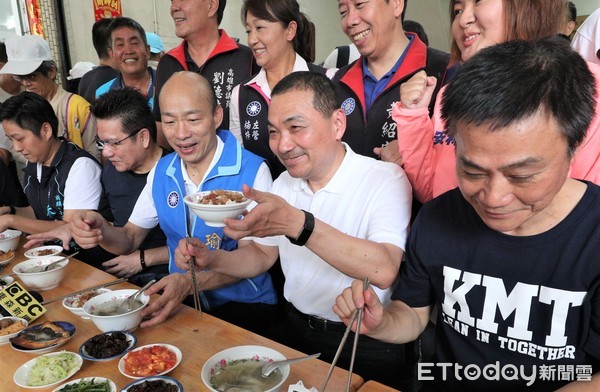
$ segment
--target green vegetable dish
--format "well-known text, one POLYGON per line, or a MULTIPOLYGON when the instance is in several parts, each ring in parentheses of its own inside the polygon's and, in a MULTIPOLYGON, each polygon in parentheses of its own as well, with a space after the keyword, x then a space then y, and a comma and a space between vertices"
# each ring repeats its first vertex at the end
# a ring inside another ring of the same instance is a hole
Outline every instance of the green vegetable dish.
POLYGON ((90 379, 82 379, 77 383, 68 385, 58 390, 58 392, 111 392, 111 388, 110 381, 105 379, 99 381, 95 381, 95 377, 90 379))
POLYGON ((76 357, 70 353, 64 353, 54 356, 45 356, 39 357, 31 368, 27 376, 27 386, 42 386, 54 383, 66 378, 69 372, 80 365, 76 357))

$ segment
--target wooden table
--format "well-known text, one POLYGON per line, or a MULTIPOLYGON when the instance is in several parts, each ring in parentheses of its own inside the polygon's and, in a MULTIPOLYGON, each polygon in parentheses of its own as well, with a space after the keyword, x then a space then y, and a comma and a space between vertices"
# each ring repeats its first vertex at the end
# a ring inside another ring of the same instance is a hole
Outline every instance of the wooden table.
POLYGON ((395 389, 375 381, 371 380, 363 384, 358 390, 358 392, 399 392, 399 391, 395 389))
MULTIPOLYGON (((183 359, 179 366, 167 375, 179 380, 188 392, 208 390, 201 381, 201 370, 206 360, 219 351, 235 346, 244 345, 260 345, 269 347, 278 351, 288 358, 304 355, 300 352, 216 318, 204 313, 197 320, 195 310, 182 304, 174 314, 162 324, 147 328, 139 328, 133 332, 137 339, 137 346, 154 343, 166 343, 174 345, 182 351, 183 359)), ((39 293, 47 300, 79 290, 115 280, 113 276, 72 258, 67 268, 67 275, 59 287, 39 293)), ((75 315, 62 306, 62 300, 46 305, 48 312, 31 324, 37 324, 47 320, 52 321, 66 321, 75 325, 78 331, 68 343, 56 349, 77 352, 84 341, 100 332, 90 320, 85 320, 75 315)), ((286 392, 289 385, 302 380, 306 387, 319 387, 324 380, 330 365, 320 360, 312 360, 292 365, 290 374, 281 391, 286 392)), ((5 391, 14 391, 19 389, 12 381, 14 372, 23 364, 38 355, 14 351, 9 344, 0 346, 0 379, 3 383, 0 390, 5 391)), ((120 373, 117 367, 118 359, 101 362, 84 360, 82 368, 72 378, 99 376, 110 378, 121 388, 133 381, 120 373)), ((336 367, 327 386, 330 391, 344 391, 348 372, 336 367)), ((14 265, 23 260, 23 251, 21 248, 13 260, 0 275, 8 274, 14 265)), ((352 378, 352 390, 356 391, 365 381, 355 373, 352 378)), ((112 290, 135 287, 127 282, 112 286, 112 290)), ((49 391, 53 388, 46 388, 41 391, 49 391)))

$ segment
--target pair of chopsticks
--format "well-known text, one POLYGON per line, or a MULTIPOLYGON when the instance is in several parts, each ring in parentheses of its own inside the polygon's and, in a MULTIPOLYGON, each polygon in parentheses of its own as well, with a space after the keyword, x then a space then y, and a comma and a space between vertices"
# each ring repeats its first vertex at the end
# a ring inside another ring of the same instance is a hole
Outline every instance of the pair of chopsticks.
MULTIPOLYGON (((196 276, 195 272, 195 257, 191 257, 189 264, 193 289, 194 309, 195 307, 197 319, 201 315, 202 311, 201 309, 199 296, 196 276)), ((186 237, 186 242, 189 246, 190 242, 190 238, 189 233, 186 237)))
POLYGON ((42 305, 46 305, 60 300, 83 293, 87 291, 94 290, 110 286, 127 281, 129 279, 125 278, 121 278, 114 281, 102 284, 89 288, 81 290, 68 294, 55 298, 42 302, 42 305))
MULTIPOLYGON (((346 392, 349 392, 351 383, 353 369, 357 347, 360 328, 364 309, 362 307, 355 310, 352 315, 349 323, 345 331, 330 367, 327 374, 326 378, 320 391, 325 392, 326 387, 332 373, 351 330, 352 326, 356 320, 356 326, 355 333, 348 372, 349 371, 346 388, 346 392)), ((369 281, 368 277, 365 277, 363 283, 363 291, 366 291, 369 287, 369 281)))

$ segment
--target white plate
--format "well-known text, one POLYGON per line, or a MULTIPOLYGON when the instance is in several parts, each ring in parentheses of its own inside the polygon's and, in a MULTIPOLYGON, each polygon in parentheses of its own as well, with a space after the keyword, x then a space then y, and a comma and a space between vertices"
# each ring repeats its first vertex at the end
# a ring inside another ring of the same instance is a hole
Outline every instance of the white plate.
POLYGON ((116 355, 110 357, 102 358, 97 358, 92 356, 86 351, 85 346, 88 341, 97 336, 104 335, 111 335, 117 331, 111 331, 113 332, 108 332, 96 335, 93 337, 85 341, 80 347, 79 352, 82 357, 87 360, 92 361, 108 361, 113 359, 124 355, 130 351, 135 345, 137 341, 136 337, 132 334, 126 331, 118 331, 124 333, 129 344, 127 348, 122 352, 116 355))
POLYGON ((163 372, 152 376, 157 376, 164 375, 170 372, 177 367, 180 363, 182 359, 182 354, 180 350, 176 347, 172 345, 159 343, 157 344, 150 344, 139 347, 131 351, 121 358, 118 364, 118 369, 124 376, 135 379, 140 379, 144 377, 133 376, 125 372, 125 359, 133 353, 143 349, 155 346, 161 346, 166 348, 170 351, 176 353, 176 362, 174 366, 163 372))
POLYGON ((51 245, 49 246, 44 246, 33 248, 25 252, 24 255, 28 258, 33 258, 51 256, 57 255, 63 251, 63 247, 55 245, 51 245), (39 253, 43 251, 51 251, 51 253, 45 254, 41 254, 39 253))
POLYGON ((25 326, 23 329, 13 333, 5 335, 0 336, 0 345, 6 344, 9 343, 9 339, 18 335, 22 330, 26 329, 28 325, 28 321, 22 318, 16 317, 12 317, 8 316, 10 317, 0 317, 0 320, 5 319, 12 319, 14 320, 23 322, 25 326))
MULTIPOLYGON (((67 322, 61 321, 52 322, 65 330, 69 333, 69 339, 61 343, 52 345, 44 348, 36 349, 30 349, 16 345, 11 342, 11 346, 14 350, 27 353, 42 353, 50 351, 67 343, 72 337, 76 332, 76 327, 72 324, 67 322)), ((20 332, 26 331, 24 330, 31 329, 40 328, 42 324, 36 324, 38 325, 31 326, 20 332)))
POLYGON ((103 377, 84 377, 86 378, 82 378, 71 381, 61 385, 53 390, 52 392, 60 392, 61 389, 67 386, 71 385, 75 385, 79 383, 81 381, 89 381, 93 380, 95 385, 96 384, 100 384, 108 380, 110 388, 109 391, 112 392, 117 392, 117 387, 115 383, 111 380, 103 377))
POLYGON ((81 367, 83 360, 79 355, 73 352, 62 351, 60 352, 45 354, 30 360, 17 369, 14 375, 13 380, 19 387, 32 389, 45 388, 56 385, 60 383, 73 376, 81 367), (64 353, 68 353, 76 357, 76 366, 63 378, 55 382, 51 383, 41 386, 27 386, 27 377, 30 370, 38 359, 42 357, 46 357, 57 356, 64 353))
POLYGON ((128 389, 135 385, 141 384, 146 381, 162 380, 166 383, 170 385, 174 385, 178 388, 176 392, 183 392, 183 387, 179 381, 173 378, 166 376, 152 376, 150 377, 142 378, 131 383, 122 388, 121 392, 128 392, 128 389))

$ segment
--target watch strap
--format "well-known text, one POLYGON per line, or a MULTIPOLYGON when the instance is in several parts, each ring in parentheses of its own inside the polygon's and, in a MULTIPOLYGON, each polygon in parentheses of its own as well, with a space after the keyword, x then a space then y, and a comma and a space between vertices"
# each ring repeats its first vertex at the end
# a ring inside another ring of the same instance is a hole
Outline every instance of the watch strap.
POLYGON ((304 246, 310 237, 314 229, 315 219, 313 214, 304 210, 300 210, 305 214, 305 219, 303 229, 297 239, 291 238, 293 237, 286 236, 291 243, 298 246, 304 246))

